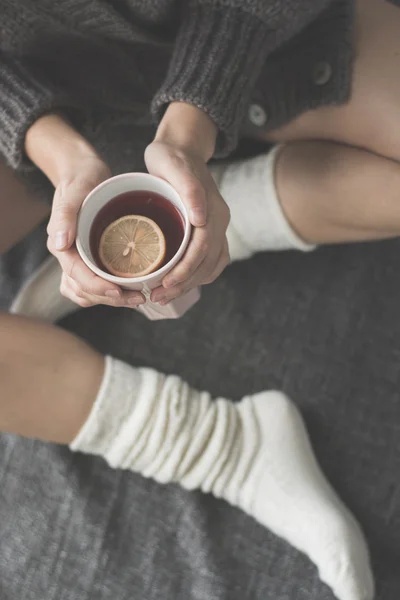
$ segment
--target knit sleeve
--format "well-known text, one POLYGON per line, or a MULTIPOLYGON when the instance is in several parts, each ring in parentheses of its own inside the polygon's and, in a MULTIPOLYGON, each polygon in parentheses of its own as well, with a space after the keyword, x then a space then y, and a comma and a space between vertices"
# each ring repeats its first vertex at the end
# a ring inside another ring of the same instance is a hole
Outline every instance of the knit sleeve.
POLYGON ((268 41, 271 34, 263 21, 256 17, 239 9, 227 9, 217 6, 205 5, 190 1, 187 5, 175 45, 167 76, 152 102, 152 113, 158 121, 168 105, 171 101, 180 101, 192 104, 204 110, 216 124, 219 130, 216 155, 227 155, 236 145, 240 121, 253 84, 259 72, 268 47, 268 41))
POLYGON ((0 53, 0 153, 5 159, 8 165, 15 169, 22 168, 29 168, 31 164, 24 153, 24 141, 27 130, 40 116, 56 107, 59 100, 50 85, 36 76, 22 61, 11 58, 4 53, 0 53))
POLYGON ((153 100, 152 111, 156 121, 160 119, 168 103, 175 101, 183 101, 197 106, 206 112, 218 126, 219 132, 216 155, 225 156, 236 146, 240 125, 254 86, 268 55, 296 29, 301 29, 325 4, 327 0, 287 0, 278 2, 270 0, 257 1, 221 0, 188 0, 183 4, 184 10, 167 77, 153 100))

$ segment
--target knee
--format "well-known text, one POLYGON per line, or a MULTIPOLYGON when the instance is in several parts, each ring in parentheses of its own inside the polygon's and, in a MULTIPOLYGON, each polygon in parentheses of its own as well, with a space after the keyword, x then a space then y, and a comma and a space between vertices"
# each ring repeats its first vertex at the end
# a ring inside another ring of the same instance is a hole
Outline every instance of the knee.
POLYGON ((278 158, 275 175, 278 194, 284 210, 288 217, 293 213, 293 218, 312 220, 320 213, 328 214, 332 207, 330 202, 333 192, 341 180, 340 174, 344 169, 343 146, 322 141, 290 142, 284 146, 278 158))

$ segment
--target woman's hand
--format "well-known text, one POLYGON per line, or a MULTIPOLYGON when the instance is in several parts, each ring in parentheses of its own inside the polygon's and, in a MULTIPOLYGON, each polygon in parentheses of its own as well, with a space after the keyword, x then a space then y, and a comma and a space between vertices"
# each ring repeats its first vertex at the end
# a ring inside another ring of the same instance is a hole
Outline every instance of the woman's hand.
POLYGON ((133 307, 144 302, 143 296, 138 292, 123 292, 118 286, 104 280, 93 273, 80 258, 75 246, 77 216, 83 200, 96 186, 111 175, 108 167, 89 144, 58 115, 47 115, 36 122, 27 133, 25 146, 28 156, 49 178, 56 187, 51 216, 48 227, 48 250, 58 259, 63 271, 60 293, 83 307, 101 304, 133 307))
POLYGON ((159 128, 154 142, 147 147, 145 155, 146 164, 149 172, 166 180, 174 187, 181 197, 188 211, 190 221, 194 228, 191 240, 183 258, 173 270, 165 276, 162 286, 153 291, 151 299, 163 305, 197 286, 213 282, 229 263, 229 256, 226 232, 229 222, 229 210, 219 192, 207 167, 207 162, 214 152, 216 129, 213 123, 205 113, 193 106, 182 103, 174 103, 169 106, 159 128))
POLYGON ((61 286, 60 290, 62 294, 82 307, 88 307, 97 304, 104 304, 114 306, 135 306, 142 302, 142 295, 137 292, 124 292, 117 286, 101 278, 92 272, 85 264, 79 255, 75 246, 77 216, 82 203, 86 196, 100 183, 110 177, 111 173, 103 161, 96 156, 76 156, 76 160, 72 160, 69 166, 70 172, 65 172, 56 188, 51 216, 47 230, 49 236, 47 245, 49 250, 58 260, 63 270, 61 286))

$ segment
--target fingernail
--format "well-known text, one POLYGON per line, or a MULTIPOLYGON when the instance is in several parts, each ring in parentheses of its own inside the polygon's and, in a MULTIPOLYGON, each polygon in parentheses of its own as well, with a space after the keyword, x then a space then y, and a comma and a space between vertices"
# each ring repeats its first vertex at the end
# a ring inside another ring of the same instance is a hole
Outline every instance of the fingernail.
POLYGON ((61 250, 65 248, 67 246, 68 242, 68 233, 66 232, 57 232, 56 236, 55 243, 56 250, 61 250))
POLYGON ((165 306, 169 304, 170 300, 164 299, 158 303, 162 306, 165 306))
POLYGON ((192 224, 196 226, 201 226, 205 225, 205 217, 204 212, 202 209, 198 208, 193 208, 191 209, 190 210, 190 215, 192 224))
POLYGON ((107 290, 104 295, 108 297, 117 298, 119 298, 121 295, 122 294, 118 291, 120 290, 112 289, 111 290, 107 290))

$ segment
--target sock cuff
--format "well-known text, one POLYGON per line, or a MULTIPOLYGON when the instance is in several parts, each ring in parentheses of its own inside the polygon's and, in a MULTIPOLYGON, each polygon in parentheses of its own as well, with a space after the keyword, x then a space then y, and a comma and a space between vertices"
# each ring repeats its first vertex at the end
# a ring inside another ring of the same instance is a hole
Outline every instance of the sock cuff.
POLYGON ((210 167, 214 179, 231 212, 231 220, 227 232, 227 237, 232 261, 248 258, 257 252, 266 251, 279 251, 295 249, 305 252, 312 251, 316 247, 302 239, 292 227, 283 211, 276 187, 276 162, 284 145, 275 145, 270 152, 243 161, 217 164, 210 167))
POLYGON ((278 235, 286 240, 288 245, 293 248, 307 252, 315 249, 316 245, 308 243, 301 238, 295 231, 290 224, 282 208, 277 191, 275 182, 276 178, 276 162, 279 157, 279 153, 283 148, 285 144, 280 144, 275 146, 266 156, 266 163, 264 163, 265 175, 265 188, 264 192, 269 203, 269 210, 278 235))
POLYGON ((132 399, 140 384, 140 374, 132 367, 110 356, 105 356, 105 368, 102 382, 90 414, 75 438, 68 447, 73 451, 80 451, 95 454, 106 454, 110 448, 120 426, 121 420, 131 413, 132 399))
POLYGON ((87 441, 100 436, 102 418, 100 415, 105 396, 108 395, 108 391, 111 387, 110 384, 113 378, 113 360, 111 356, 105 356, 105 368, 103 377, 95 402, 87 419, 74 439, 69 446, 72 451, 78 451, 85 448, 87 441))

